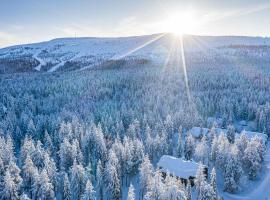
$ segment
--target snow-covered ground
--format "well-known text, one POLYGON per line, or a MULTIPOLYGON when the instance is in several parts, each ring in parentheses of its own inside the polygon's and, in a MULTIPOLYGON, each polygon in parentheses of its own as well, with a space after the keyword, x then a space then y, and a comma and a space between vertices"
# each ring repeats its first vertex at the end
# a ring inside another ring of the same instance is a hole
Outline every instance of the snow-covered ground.
POLYGON ((39 65, 34 68, 38 71, 40 71, 42 66, 46 64, 46 62, 42 59, 38 57, 38 56, 40 52, 36 52, 38 53, 33 54, 33 58, 36 59, 39 63, 39 65))
POLYGON ((220 189, 220 193, 221 193, 225 200, 266 200, 270 199, 270 188, 269 190, 270 182, 270 144, 268 141, 267 148, 267 149, 265 157, 264 166, 260 175, 256 180, 252 181, 248 181, 246 186, 244 187, 243 191, 236 194, 231 194, 223 192, 222 193, 222 189, 220 189))
MULTIPOLYGON (((0 59, 9 58, 22 58, 29 59, 29 56, 39 62, 38 66, 34 66, 35 70, 40 71, 42 66, 48 64, 51 66, 48 70, 48 72, 53 72, 64 66, 67 61, 71 61, 84 59, 83 56, 94 57, 98 60, 116 60, 125 58, 130 55, 140 58, 146 58, 155 62, 161 61, 164 62, 164 59, 160 59, 160 57, 168 57, 168 51, 170 50, 172 43, 176 39, 170 34, 153 34, 155 35, 138 36, 134 37, 112 38, 62 38, 44 42, 32 44, 19 45, 0 49, 0 59)), ((205 51, 209 49, 233 45, 270 45, 270 38, 254 37, 224 37, 202 36, 185 36, 184 39, 185 47, 185 51, 205 51)), ((80 69, 87 69, 92 66, 82 62, 80 69)), ((231 51, 230 49, 226 51, 231 51)))

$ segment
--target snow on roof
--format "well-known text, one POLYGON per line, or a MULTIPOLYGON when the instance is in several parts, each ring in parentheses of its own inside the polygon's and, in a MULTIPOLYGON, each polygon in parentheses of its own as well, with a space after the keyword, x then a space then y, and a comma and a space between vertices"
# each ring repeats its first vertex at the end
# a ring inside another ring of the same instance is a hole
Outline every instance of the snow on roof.
POLYGON ((256 136, 256 135, 261 138, 265 140, 266 141, 268 136, 266 134, 257 132, 248 131, 244 130, 244 131, 241 132, 245 134, 246 134, 247 138, 250 139, 256 136))
MULTIPOLYGON (((190 131, 190 132, 192 136, 197 138, 201 136, 202 135, 208 135, 210 131, 210 129, 206 128, 197 127, 193 127, 190 131)), ((266 134, 257 132, 248 131, 244 130, 245 131, 241 131, 246 134, 247 138, 250 139, 253 137, 257 136, 264 139, 265 140, 267 140, 268 136, 266 134)), ((222 133, 227 134, 228 130, 227 129, 215 128, 215 131, 217 135, 220 135, 222 133)), ((236 133, 236 137, 240 135, 239 133, 236 133)))
POLYGON ((218 135, 222 133, 227 134, 228 130, 227 129, 215 128, 215 130, 218 135))
POLYGON ((238 123, 243 126, 247 126, 247 122, 244 120, 242 120, 238 123))
POLYGON ((190 130, 191 135, 194 137, 200 137, 202 135, 206 135, 209 131, 209 129, 208 128, 194 127, 190 130))
MULTIPOLYGON (((197 138, 201 136, 202 135, 209 135, 207 134, 211 131, 209 130, 211 129, 198 127, 193 127, 190 131, 190 132, 192 136, 197 138)), ((217 135, 218 135, 222 133, 226 133, 225 134, 227 133, 227 129, 215 128, 215 131, 217 135)))
POLYGON ((208 117, 207 120, 207 124, 210 128, 211 127, 215 124, 213 123, 217 123, 220 127, 222 125, 223 119, 222 118, 208 117))
POLYGON ((181 178, 187 179, 190 177, 195 177, 199 164, 195 162, 191 161, 186 161, 180 158, 176 158, 168 155, 163 155, 160 159, 157 165, 160 169, 162 172, 169 173, 181 178))

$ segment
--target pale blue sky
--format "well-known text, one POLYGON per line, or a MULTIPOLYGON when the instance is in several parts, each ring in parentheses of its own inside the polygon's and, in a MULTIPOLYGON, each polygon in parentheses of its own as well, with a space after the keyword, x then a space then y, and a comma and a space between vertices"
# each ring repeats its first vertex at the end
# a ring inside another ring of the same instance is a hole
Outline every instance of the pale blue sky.
POLYGON ((172 13, 180 13, 189 10, 195 11, 197 19, 206 18, 207 22, 192 34, 213 35, 241 35, 264 36, 270 36, 270 4, 269 0, 228 0, 224 1, 220 0, 188 0, 109 0, 24 0, 0 0, 0 47, 16 44, 35 42, 61 37, 86 36, 123 36, 148 34, 167 31, 162 25, 163 21, 172 13))

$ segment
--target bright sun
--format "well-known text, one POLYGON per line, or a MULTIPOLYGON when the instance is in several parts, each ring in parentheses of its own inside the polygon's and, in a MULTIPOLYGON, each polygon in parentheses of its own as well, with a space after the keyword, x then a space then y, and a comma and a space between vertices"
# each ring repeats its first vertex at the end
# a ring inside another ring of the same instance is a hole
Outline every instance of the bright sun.
POLYGON ((179 13, 175 13, 168 16, 167 20, 165 20, 164 25, 167 32, 170 32, 178 36, 180 36, 184 34, 194 34, 198 28, 199 28, 200 24, 198 19, 196 19, 195 13, 191 11, 187 11, 189 12, 179 13))

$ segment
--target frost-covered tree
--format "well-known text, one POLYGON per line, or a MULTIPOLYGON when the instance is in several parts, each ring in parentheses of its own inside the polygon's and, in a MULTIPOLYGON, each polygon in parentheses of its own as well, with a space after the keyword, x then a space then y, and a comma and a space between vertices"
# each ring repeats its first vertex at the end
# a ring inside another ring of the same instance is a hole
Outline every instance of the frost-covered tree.
POLYGON ((214 200, 218 200, 218 195, 217 184, 216 171, 214 167, 211 172, 210 183, 210 184, 212 187, 214 195, 214 199, 213 197, 214 200))
MULTIPOLYGON (((167 175, 165 180, 164 183, 164 188, 161 190, 162 194, 161 199, 180 200, 178 199, 185 200, 187 199, 187 192, 183 186, 182 185, 180 181, 176 179, 176 177, 167 175)), ((162 184, 161 187, 163 186, 162 184)))
POLYGON ((187 200, 192 200, 192 193, 190 181, 188 181, 186 188, 186 194, 187 200))
POLYGON ((181 125, 178 130, 178 140, 177 144, 176 153, 175 153, 177 157, 181 158, 182 156, 183 149, 182 140, 182 136, 183 132, 182 127, 181 125))
POLYGON ((71 200, 71 191, 69 179, 67 174, 65 172, 63 183, 62 199, 65 200, 71 200))
POLYGON ((109 199, 119 199, 121 198, 120 183, 119 177, 117 171, 117 166, 114 165, 114 162, 112 162, 108 161, 108 162, 106 165, 104 172, 104 184, 106 189, 106 193, 109 199))
POLYGON ((135 191, 133 184, 132 183, 129 187, 128 192, 128 198, 126 199, 131 200, 135 200, 135 195, 134 191, 135 191))
POLYGON ((218 142, 216 158, 216 163, 219 168, 223 170, 225 170, 226 165, 228 158, 229 153, 230 155, 230 144, 227 138, 223 132, 222 134, 220 134, 218 138, 218 142))
POLYGON ((21 194, 19 199, 22 200, 29 200, 31 199, 27 196, 28 195, 24 193, 22 194, 21 194))
POLYGON ((215 165, 217 157, 218 151, 218 139, 215 135, 212 141, 211 148, 210 158, 211 162, 215 165))
POLYGON ((97 165, 96 176, 96 182, 97 192, 98 194, 100 199, 104 198, 103 197, 103 181, 104 175, 103 177, 104 170, 100 160, 99 160, 97 165))
POLYGON ((235 128, 231 125, 230 125, 226 128, 228 129, 227 136, 228 140, 230 143, 234 143, 235 139, 235 128))
POLYGON ((32 193, 31 188, 34 184, 36 179, 38 178, 38 170, 32 161, 31 157, 28 155, 25 160, 24 162, 25 162, 22 168, 23 185, 24 191, 28 194, 30 198, 32 197, 32 193))
POLYGON ((244 153, 248 143, 248 139, 245 133, 245 131, 242 131, 239 137, 237 139, 236 137, 235 143, 238 148, 241 159, 242 158, 244 157, 244 153))
POLYGON ((18 193, 18 187, 15 182, 13 177, 11 175, 9 171, 10 170, 7 170, 4 177, 3 178, 3 183, 1 185, 0 191, 0 195, 2 200, 17 200, 19 198, 18 193))
POLYGON ((158 170, 154 172, 154 175, 151 181, 151 185, 150 183, 146 196, 149 196, 146 198, 150 198, 154 200, 158 200, 162 199, 162 195, 164 194, 164 186, 161 175, 160 170, 159 172, 158 170))
POLYGON ((241 166, 241 162, 239 158, 239 152, 237 148, 235 147, 234 147, 229 154, 228 157, 225 168, 224 175, 224 190, 232 193, 238 190, 239 185, 241 177, 243 173, 242 167, 241 166))
POLYGON ((206 136, 203 136, 203 137, 199 143, 197 145, 195 149, 195 157, 196 157, 198 161, 200 161, 204 164, 208 164, 208 158, 209 150, 207 141, 206 136))
POLYGON ((39 176, 39 186, 36 198, 41 200, 45 200, 54 199, 55 196, 54 191, 53 185, 50 180, 47 174, 47 171, 44 169, 39 176))
POLYGON ((184 150, 185 159, 190 160, 193 156, 194 151, 195 147, 195 144, 193 136, 189 133, 188 134, 185 141, 184 150))
POLYGON ((205 181, 204 181, 201 183, 200 192, 198 196, 198 200, 216 200, 216 195, 211 185, 205 181))
POLYGON ((200 163, 197 170, 195 180, 195 184, 198 191, 198 196, 200 196, 201 190, 202 183, 203 185, 206 181, 206 177, 204 167, 202 164, 203 163, 200 163))
POLYGON ((16 186, 18 192, 20 190, 22 183, 22 179, 20 175, 21 170, 20 169, 16 164, 15 162, 11 161, 6 170, 8 171, 12 178, 16 186))
POLYGON ((82 200, 94 200, 96 199, 95 194, 95 192, 92 184, 90 180, 87 180, 85 188, 85 190, 82 196, 82 200))
POLYGON ((151 180, 153 175, 153 167, 149 160, 148 156, 145 156, 142 163, 140 167, 139 173, 140 177, 140 196, 142 199, 147 192, 149 188, 151 184, 151 180))
POLYGON ((71 169, 71 179, 70 183, 71 193, 71 199, 80 199, 80 198, 84 191, 85 181, 85 171, 82 165, 76 163, 76 161, 74 161, 74 162, 71 169))
POLYGON ((261 169, 262 165, 261 165, 262 163, 261 158, 260 151, 258 147, 260 144, 259 142, 253 139, 249 142, 248 142, 247 146, 244 152, 244 156, 243 161, 244 159, 245 167, 247 168, 249 177, 250 179, 254 179, 256 176, 259 170, 261 169))

